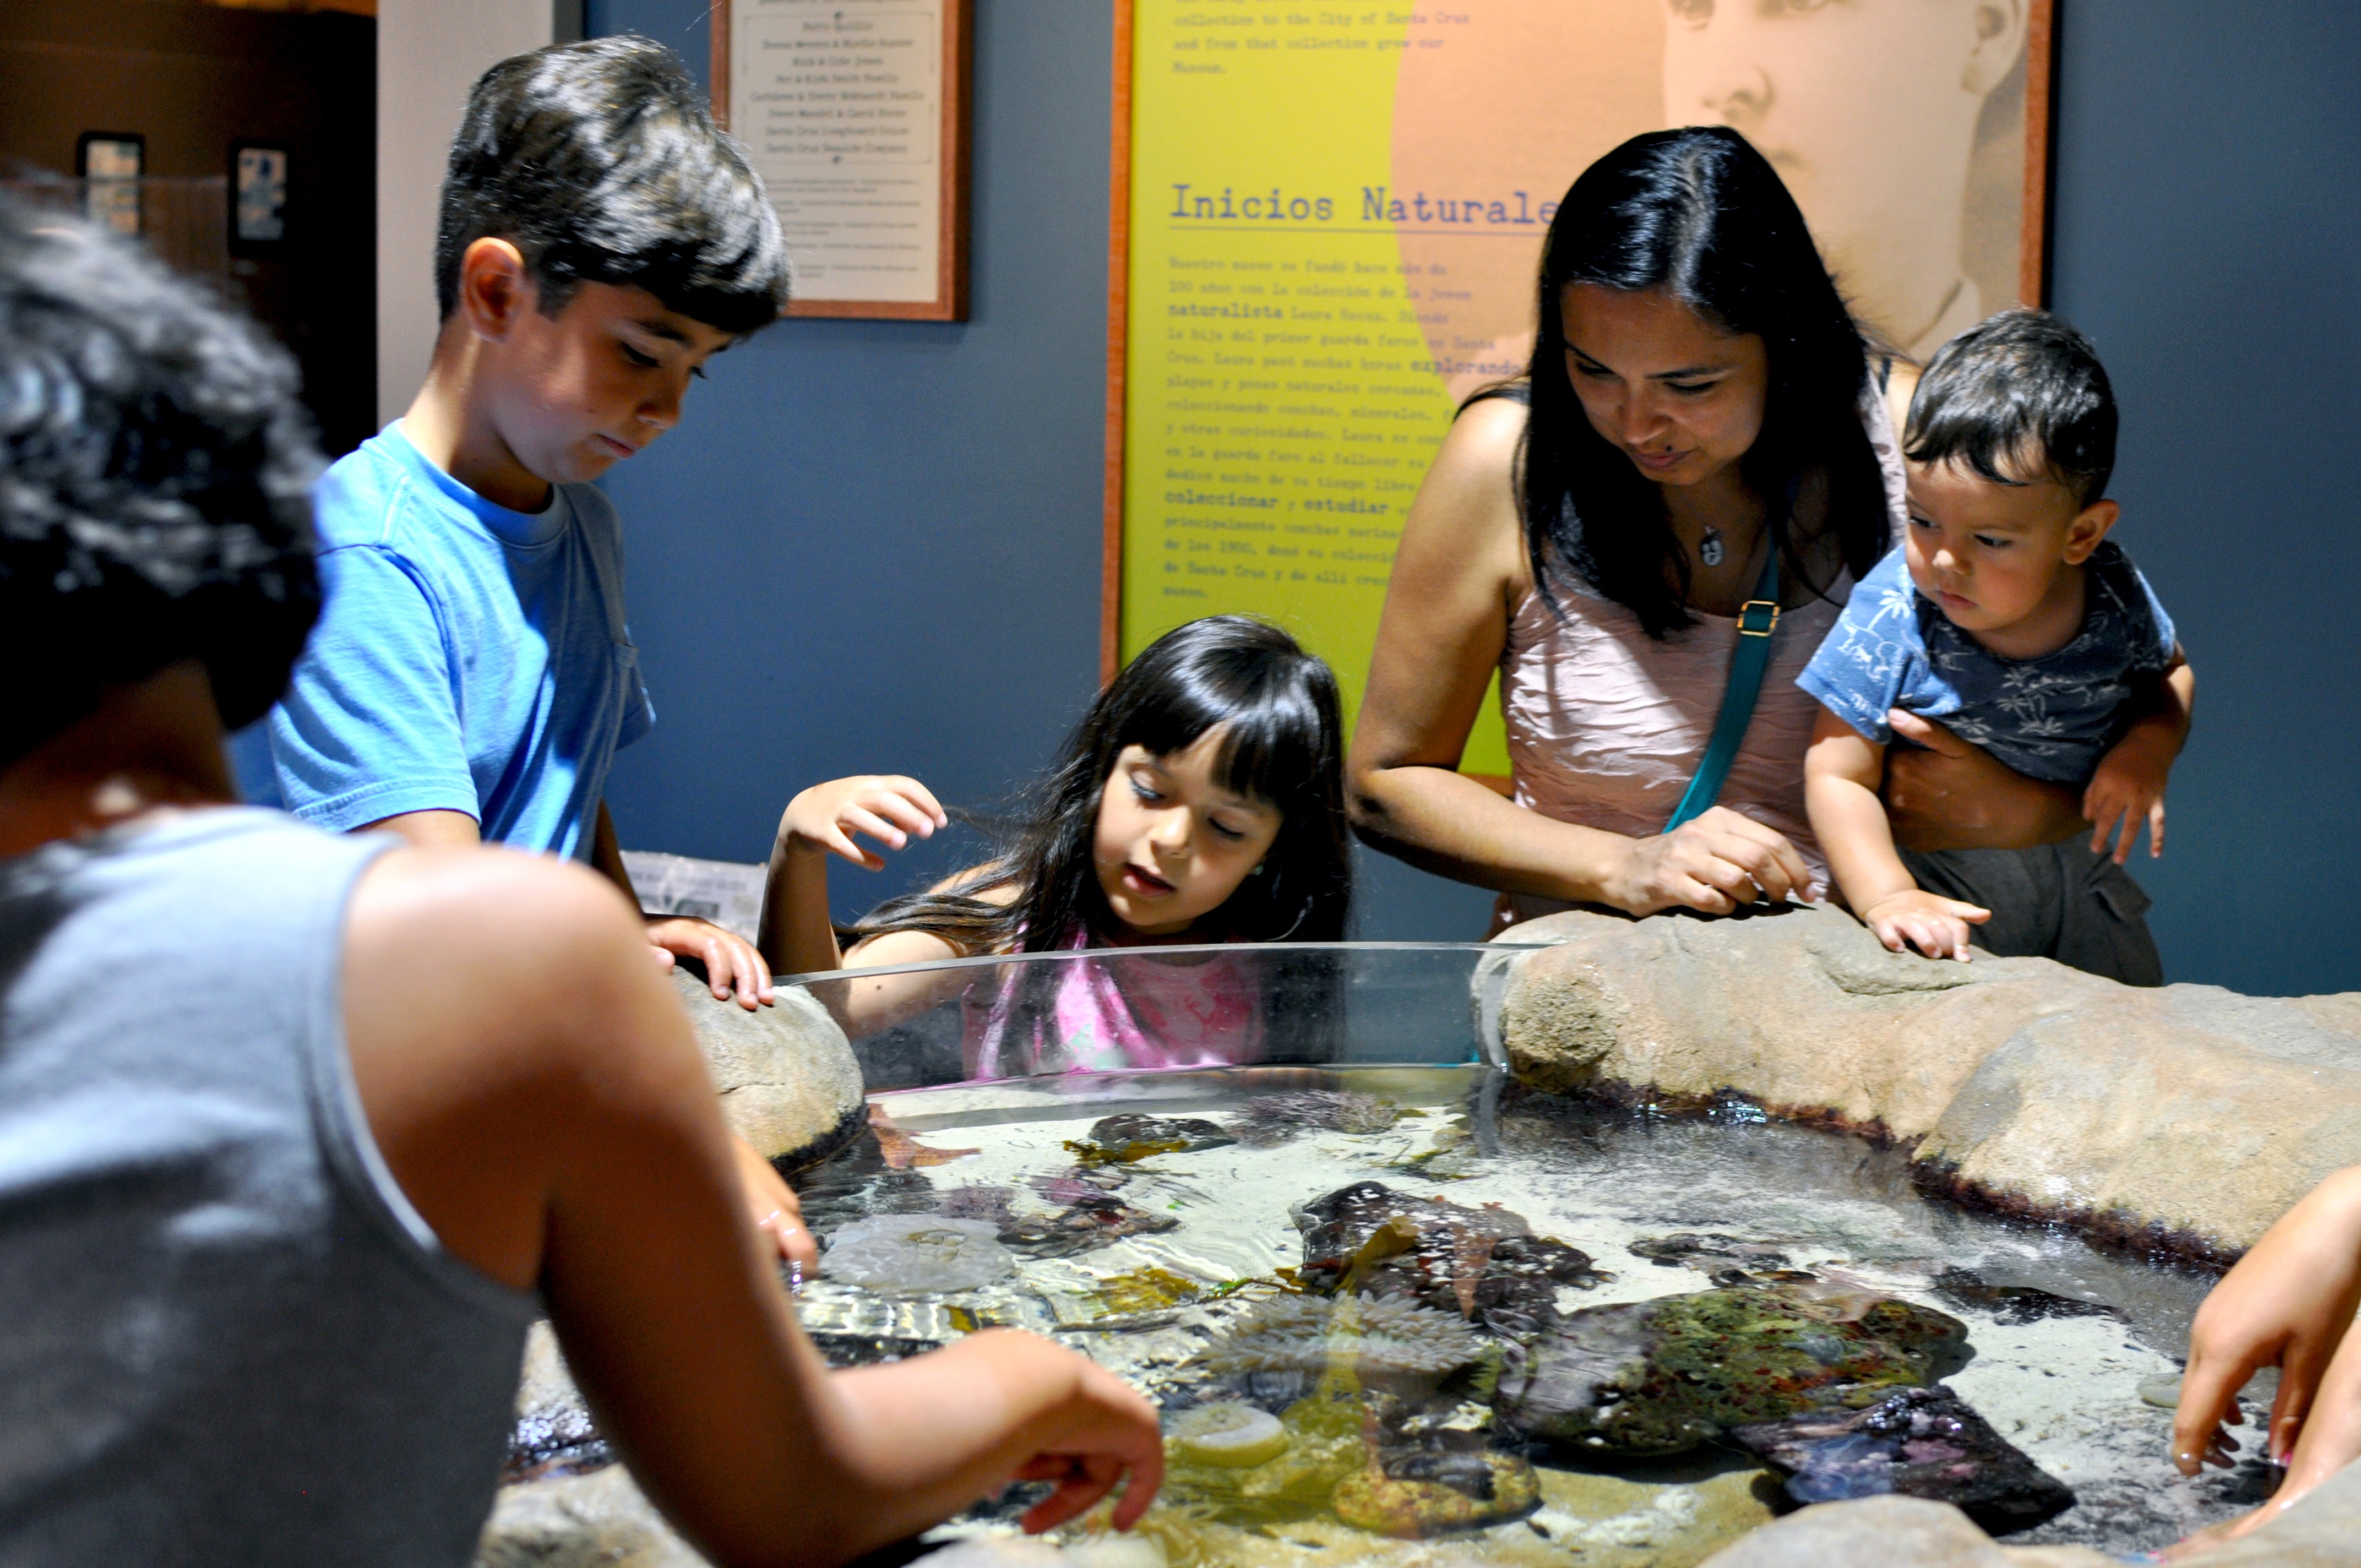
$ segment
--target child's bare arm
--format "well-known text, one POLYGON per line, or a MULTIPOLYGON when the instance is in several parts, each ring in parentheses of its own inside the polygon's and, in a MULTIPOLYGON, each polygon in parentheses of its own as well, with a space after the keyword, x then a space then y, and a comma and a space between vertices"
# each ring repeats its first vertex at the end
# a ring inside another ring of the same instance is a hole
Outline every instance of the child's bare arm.
POLYGON ((770 1248, 745 1217, 715 1095, 677 999, 642 958, 636 921, 613 891, 579 868, 478 850, 388 855, 355 891, 346 937, 346 1003, 348 1047, 367 1122, 395 1179, 450 1253, 515 1290, 539 1288, 577 1378, 649 1494, 716 1564, 839 1563, 938 1520, 1015 1475, 1060 1481, 1060 1490, 1027 1518, 1038 1528, 1081 1510, 1130 1473, 1119 1520, 1128 1525, 1152 1497, 1162 1466, 1155 1409, 1104 1370, 1044 1341, 1009 1333, 973 1336, 953 1349, 853 1376, 830 1375, 797 1325, 770 1248))
POLYGON ((1807 814, 1847 903, 1889 949, 1901 952, 1907 943, 1930 957, 1968 959, 1968 925, 1989 919, 1989 911, 1920 891, 1899 857, 1878 791, 1883 773, 1884 748, 1863 738, 1843 720, 1823 708, 1818 716, 1805 766, 1807 814))
POLYGON ((2120 865, 2127 860, 2143 822, 2147 827, 2152 858, 2160 857, 2164 839, 2164 796, 2169 770, 2185 742, 2193 713, 2194 673, 2181 651, 2176 648, 2170 666, 2144 683, 2134 697, 2140 713, 2103 759, 2085 793, 2081 812, 2095 827, 2091 847, 2093 853, 2109 853, 2109 840, 2114 839, 2113 859, 2120 865))
POLYGON ((884 859, 858 844, 852 835, 862 832, 895 850, 905 848, 912 837, 926 838, 949 822, 931 793, 915 780, 898 776, 861 776, 830 781, 798 793, 783 814, 770 859, 758 945, 764 959, 777 973, 806 973, 838 969, 842 959, 829 911, 827 858, 834 853, 873 871, 884 868, 884 859))

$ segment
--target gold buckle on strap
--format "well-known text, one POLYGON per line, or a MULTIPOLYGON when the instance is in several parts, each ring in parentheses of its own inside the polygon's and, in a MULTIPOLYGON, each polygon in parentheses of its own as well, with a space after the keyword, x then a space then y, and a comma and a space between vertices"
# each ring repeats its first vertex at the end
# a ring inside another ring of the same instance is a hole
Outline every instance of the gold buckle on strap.
POLYGON ((1775 600, 1753 599, 1743 603, 1738 617, 1738 631, 1741 636, 1769 637, 1776 629, 1781 609, 1775 600), (1767 620, 1757 624, 1753 619, 1758 611, 1767 612, 1767 620))

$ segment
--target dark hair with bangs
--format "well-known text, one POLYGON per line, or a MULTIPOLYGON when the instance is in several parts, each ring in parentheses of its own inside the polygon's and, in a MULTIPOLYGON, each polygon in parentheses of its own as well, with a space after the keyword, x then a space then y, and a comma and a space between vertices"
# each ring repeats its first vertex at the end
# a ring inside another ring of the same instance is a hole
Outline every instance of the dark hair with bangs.
POLYGON ((258 718, 280 695, 321 604, 308 491, 322 467, 291 358, 261 330, 137 247, 71 217, 0 202, 0 663, 16 673, 0 714, 0 767, 12 763, 94 709, 107 686, 137 683, 185 658, 203 663, 225 729, 258 718))
POLYGON ((1961 461, 1991 482, 2017 487, 2048 476, 2070 490, 2081 507, 2103 498, 2114 465, 2119 417, 2109 379, 2089 339, 2058 315, 2028 307, 2000 312, 1949 342, 1936 355, 1913 395, 1904 444, 1905 456, 1922 465, 1961 461))
POLYGON ((584 281, 644 289, 673 311, 726 333, 743 335, 773 322, 787 302, 789 268, 775 212, 739 144, 715 126, 701 93, 673 52, 646 38, 626 35, 543 48, 496 63, 476 82, 452 148, 442 192, 435 259, 438 308, 446 321, 457 307, 461 260, 478 238, 502 237, 517 245, 536 281, 542 313, 556 315, 584 281))
POLYGON ((1538 286, 1538 332, 1526 385, 1530 410, 1518 480, 1527 548, 1536 587, 1546 595, 1567 569, 1635 613, 1652 637, 1695 623, 1686 606, 1691 569, 1668 521, 1660 488, 1590 425, 1568 377, 1561 298, 1570 283, 1629 291, 1664 290, 1723 330, 1764 339, 1770 377, 1761 433, 1741 461, 1741 474, 1769 507, 1773 540, 1795 576, 1823 594, 1833 585, 1813 581, 1796 547, 1790 499, 1806 475, 1825 475, 1828 519, 1851 573, 1863 576, 1892 543, 1882 472, 1858 412, 1868 373, 1864 340, 1817 252, 1801 213, 1773 167, 1736 131, 1716 126, 1650 133, 1632 138, 1594 162, 1570 187, 1548 229, 1538 286))
POLYGON ((1141 652, 1101 695, 1067 740, 1054 769, 1032 789, 1024 817, 1004 854, 963 874, 946 891, 890 899, 844 933, 854 939, 901 930, 926 930, 970 953, 1062 950, 1081 934, 1092 947, 1123 930, 1099 887, 1092 856, 1100 799, 1125 748, 1137 744, 1159 758, 1182 751, 1217 727, 1224 732, 1213 772, 1224 787, 1279 809, 1283 821, 1260 871, 1202 921, 1205 941, 1340 941, 1345 935, 1352 872, 1343 806, 1341 710, 1336 684, 1327 666, 1275 625, 1244 615, 1202 618, 1167 633, 1141 652), (1015 902, 998 906, 976 895, 1006 885, 1016 889, 1015 902))

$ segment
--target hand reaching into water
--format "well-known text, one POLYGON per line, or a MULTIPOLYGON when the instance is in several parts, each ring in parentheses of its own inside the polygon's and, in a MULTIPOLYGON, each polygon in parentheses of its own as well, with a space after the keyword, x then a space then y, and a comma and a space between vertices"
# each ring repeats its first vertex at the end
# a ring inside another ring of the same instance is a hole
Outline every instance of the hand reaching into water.
POLYGON ((2227 1468, 2239 1446, 2224 1427, 2244 1423, 2235 1393, 2263 1365, 2280 1367, 2279 1390, 2267 1427, 2268 1453, 2289 1472, 2273 1500, 2221 1532, 2241 1535, 2288 1506, 2361 1453, 2361 1337, 2348 1332, 2361 1306, 2361 1167, 2331 1175, 2275 1224, 2207 1297, 2192 1325, 2190 1357, 2175 1420, 2172 1461, 2184 1475, 2195 1475, 2206 1463, 2227 1468))

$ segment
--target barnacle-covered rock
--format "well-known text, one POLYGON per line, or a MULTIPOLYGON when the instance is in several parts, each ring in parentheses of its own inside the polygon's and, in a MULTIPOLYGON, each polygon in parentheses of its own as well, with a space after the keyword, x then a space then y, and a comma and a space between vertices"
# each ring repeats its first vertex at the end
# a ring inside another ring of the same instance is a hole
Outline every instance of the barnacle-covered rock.
POLYGON ((998 1227, 990 1222, 916 1214, 887 1214, 853 1222, 834 1232, 822 1262, 823 1274, 876 1291, 899 1294, 962 1291, 994 1282, 1014 1271, 1014 1259, 996 1239, 998 1227))
POLYGON ((1875 1397, 1876 1391, 1927 1384, 1965 1345, 1965 1325, 1939 1312, 1870 1293, 1800 1285, 1722 1289, 1575 1311, 1533 1343, 1502 1379, 1495 1407, 1506 1425, 1530 1435, 1624 1454, 1675 1453, 1738 1425, 1783 1420, 1819 1407, 1875 1397))
POLYGON ((1905 1388, 1864 1409, 1816 1412, 1780 1421, 1740 1426, 1731 1434, 1741 1445, 1786 1474, 1785 1491, 1800 1506, 1894 1493, 1952 1505, 1995 1536, 2032 1528, 2073 1506, 2075 1494, 2001 1437, 1982 1418, 1947 1387, 1905 1388))
POLYGON ((1253 1146, 1269 1146, 1282 1142, 1302 1131, 1324 1131, 1363 1134, 1380 1132, 1392 1125, 1402 1112, 1392 1101, 1354 1091, 1313 1090, 1256 1097, 1244 1106, 1230 1124, 1239 1141, 1253 1146))
POLYGON ((1237 1141, 1220 1124, 1201 1119, 1161 1118, 1140 1113, 1122 1113, 1100 1119, 1089 1130, 1085 1141, 1066 1146, 1086 1165, 1107 1163, 1128 1164, 1158 1155, 1195 1151, 1231 1145, 1237 1141))
MULTIPOLYGON (((1323 1291, 1345 1291, 1372 1298, 1405 1297, 1465 1319, 1474 1316, 1482 1282, 1497 1247, 1511 1238, 1531 1238, 1532 1228, 1522 1216, 1494 1205, 1474 1208, 1399 1192, 1377 1181, 1363 1181, 1324 1195, 1295 1210, 1295 1220, 1303 1239, 1302 1277, 1309 1288, 1323 1291)), ((1563 1274, 1567 1283, 1588 1273, 1588 1256, 1558 1242, 1543 1271, 1563 1274)), ((1526 1255, 1521 1261, 1530 1266, 1540 1255, 1526 1255)), ((1499 1294, 1510 1290, 1505 1277, 1499 1294)))
POLYGON ((1468 1453, 1445 1479, 1418 1475, 1416 1461, 1373 1465, 1345 1477, 1333 1492, 1331 1505, 1340 1520, 1357 1529, 1397 1538, 1418 1539, 1494 1525, 1532 1512, 1541 1503, 1539 1482, 1531 1465, 1516 1455, 1500 1453, 1468 1453))

